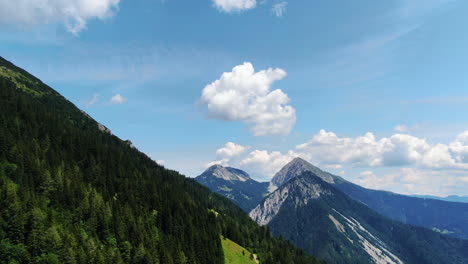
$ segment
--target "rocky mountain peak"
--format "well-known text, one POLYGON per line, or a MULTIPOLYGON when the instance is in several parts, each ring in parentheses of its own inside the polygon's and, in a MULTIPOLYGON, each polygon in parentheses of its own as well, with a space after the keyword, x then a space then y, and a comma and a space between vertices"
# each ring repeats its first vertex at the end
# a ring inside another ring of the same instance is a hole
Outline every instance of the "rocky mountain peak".
POLYGON ((305 172, 301 177, 297 177, 281 186, 267 197, 264 201, 251 211, 249 215, 252 219, 261 225, 266 225, 274 218, 281 208, 284 202, 289 198, 296 208, 307 205, 310 200, 318 199, 324 195, 333 195, 333 189, 316 175, 310 172, 305 172))
POLYGON ((303 159, 299 157, 297 157, 284 166, 280 171, 275 174, 270 183, 269 191, 272 192, 290 180, 304 173, 304 172, 309 171, 313 173, 324 181, 332 184, 335 183, 335 177, 329 173, 325 172, 303 159))
POLYGON ((200 175, 202 177, 214 177, 229 181, 240 181, 244 182, 250 180, 250 176, 245 172, 241 170, 233 168, 227 167, 225 167, 219 164, 215 164, 208 168, 205 172, 200 175))

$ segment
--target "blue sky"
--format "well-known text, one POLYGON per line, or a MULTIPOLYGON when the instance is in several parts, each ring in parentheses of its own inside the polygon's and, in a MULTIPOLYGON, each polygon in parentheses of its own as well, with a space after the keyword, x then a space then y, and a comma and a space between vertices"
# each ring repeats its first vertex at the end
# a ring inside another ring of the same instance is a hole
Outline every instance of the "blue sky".
POLYGON ((325 169, 367 187, 411 194, 468 195, 468 109, 468 35, 466 31, 468 3, 460 0, 319 1, 245 0, 99 0, 57 1, 19 0, 12 3, 0 3, 0 55, 36 75, 123 139, 131 139, 140 150, 169 167, 192 177, 201 173, 209 164, 216 162, 244 169, 257 179, 268 180, 273 173, 295 156, 300 156, 325 169))

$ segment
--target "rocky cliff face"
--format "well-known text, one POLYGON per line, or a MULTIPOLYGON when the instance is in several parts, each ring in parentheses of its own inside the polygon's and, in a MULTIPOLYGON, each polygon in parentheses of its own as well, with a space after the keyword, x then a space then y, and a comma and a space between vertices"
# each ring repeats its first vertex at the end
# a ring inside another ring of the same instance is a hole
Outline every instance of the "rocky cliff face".
POLYGON ((310 200, 319 198, 323 195, 332 195, 331 191, 326 188, 322 188, 322 186, 316 179, 307 177, 301 177, 284 185, 279 189, 271 194, 260 204, 249 213, 250 217, 261 225, 267 225, 275 216, 278 212, 285 201, 289 198, 296 208, 307 205, 310 200))
POLYGON ((233 168, 228 167, 224 167, 218 164, 216 164, 207 169, 203 174, 198 177, 204 178, 209 177, 214 177, 228 181, 239 181, 244 182, 250 180, 250 176, 245 172, 241 170, 233 168))

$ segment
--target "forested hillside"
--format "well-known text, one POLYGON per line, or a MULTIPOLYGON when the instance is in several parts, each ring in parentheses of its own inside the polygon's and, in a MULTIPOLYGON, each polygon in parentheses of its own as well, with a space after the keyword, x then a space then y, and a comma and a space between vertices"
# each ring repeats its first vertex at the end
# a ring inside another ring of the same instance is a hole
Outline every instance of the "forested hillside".
POLYGON ((127 142, 119 139, 53 90, 34 77, 0 58, 0 263, 223 263, 224 259, 220 237, 224 236, 257 255, 261 263, 318 263, 314 258, 295 248, 288 242, 272 237, 267 229, 257 225, 239 208, 227 199, 213 193, 193 180, 158 165, 127 142))

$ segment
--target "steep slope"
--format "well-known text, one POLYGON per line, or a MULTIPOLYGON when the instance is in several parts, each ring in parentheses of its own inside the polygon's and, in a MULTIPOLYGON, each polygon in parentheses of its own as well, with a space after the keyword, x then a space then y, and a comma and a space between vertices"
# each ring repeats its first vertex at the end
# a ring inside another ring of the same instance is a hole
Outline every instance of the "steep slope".
POLYGON ((392 192, 373 190, 365 188, 347 181, 340 177, 323 171, 300 158, 296 158, 283 168, 273 179, 276 185, 280 186, 288 180, 294 178, 302 172, 309 171, 320 177, 325 181, 332 184, 344 193, 366 205, 370 208, 385 216, 398 221, 409 224, 436 230, 440 230, 445 234, 459 238, 468 239, 468 203, 457 203, 453 202, 429 199, 424 199, 392 193, 392 192), (289 168, 301 168, 292 170, 289 168))
POLYGON ((383 215, 401 222, 436 230, 445 230, 445 234, 459 238, 468 239, 468 204, 438 200, 417 198, 393 193, 391 192, 371 190, 349 182, 344 182, 335 185, 338 189, 383 215))
POLYGON ((240 246, 236 243, 226 238, 222 238, 221 240, 224 253, 225 260, 225 264, 256 264, 255 255, 244 248, 240 246))
POLYGON ((266 196, 267 192, 268 183, 258 182, 250 178, 250 176, 244 171, 237 169, 228 167, 224 167, 220 165, 213 165, 196 178, 195 180, 211 189, 211 190, 220 194, 230 199, 234 202, 246 212, 249 212, 266 196))
POLYGON ((306 172, 283 184, 280 188, 271 194, 249 214, 260 224, 267 224, 274 233, 289 239, 307 251, 316 255, 330 263, 413 263, 417 264, 432 263, 468 263, 468 241, 461 240, 441 235, 433 231, 400 223, 386 218, 344 194, 333 186, 311 172, 306 172))
POLYGON ((0 57, 0 262, 5 263, 224 263, 224 257, 220 237, 224 236, 252 252, 257 253, 261 263, 316 263, 315 259, 292 247, 288 242, 272 237, 268 230, 257 225, 238 207, 227 199, 210 191, 195 181, 158 165, 138 150, 128 141, 122 141, 38 79, 0 57))

